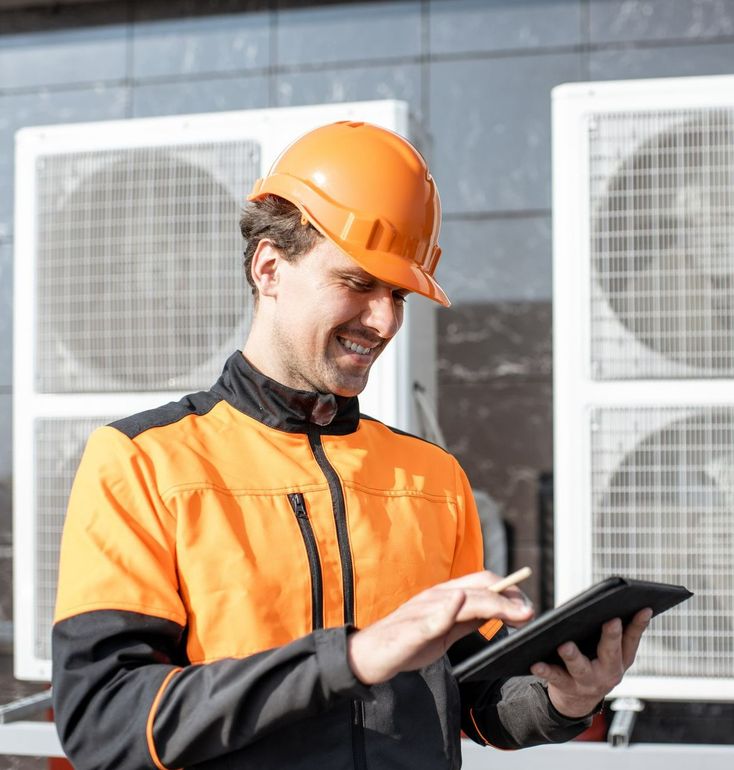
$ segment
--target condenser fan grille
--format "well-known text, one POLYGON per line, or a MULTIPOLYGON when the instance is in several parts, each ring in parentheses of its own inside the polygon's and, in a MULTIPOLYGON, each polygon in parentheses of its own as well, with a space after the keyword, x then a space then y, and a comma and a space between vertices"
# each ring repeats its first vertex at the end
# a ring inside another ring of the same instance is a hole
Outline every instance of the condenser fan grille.
POLYGON ((170 147, 148 147, 46 156, 37 161, 37 316, 38 320, 37 385, 40 392, 137 391, 208 387, 218 374, 224 355, 242 341, 247 319, 248 294, 241 266, 241 239, 238 222, 245 195, 259 171, 258 145, 250 141, 170 147))
POLYGON ((734 375, 734 109, 704 109, 669 112, 632 112, 595 115, 590 125, 590 166, 592 289, 592 328, 591 351, 593 377, 600 379, 683 377, 721 377, 734 375))
POLYGON ((734 669, 734 406, 720 408, 700 407, 695 409, 634 407, 598 408, 592 412, 592 547, 594 579, 601 579, 613 574, 685 585, 696 595, 680 607, 654 620, 633 670, 638 674, 669 676, 730 677, 734 669))
POLYGON ((55 603, 61 535, 70 491, 89 434, 96 428, 115 420, 119 415, 101 417, 63 418, 45 418, 36 420, 34 433, 36 474, 35 515, 36 519, 35 538, 36 576, 34 610, 35 614, 34 625, 35 653, 39 658, 47 660, 51 658, 51 630, 55 603))

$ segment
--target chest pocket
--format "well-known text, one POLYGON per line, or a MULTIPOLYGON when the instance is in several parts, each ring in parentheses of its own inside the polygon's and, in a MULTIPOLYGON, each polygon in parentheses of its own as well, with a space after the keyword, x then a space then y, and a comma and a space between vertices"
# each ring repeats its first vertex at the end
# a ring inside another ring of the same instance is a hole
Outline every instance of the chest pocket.
POLYGON ((361 627, 387 615, 410 597, 435 584, 450 579, 456 540, 456 512, 446 499, 424 495, 399 493, 375 493, 352 487, 347 487, 347 509, 354 564, 356 595, 356 624, 361 627))
MULTIPOLYGON (((225 657, 241 657, 289 642, 312 631, 312 590, 308 556, 298 522, 287 494, 281 491, 275 494, 233 494, 214 489, 203 489, 188 493, 187 503, 178 505, 177 555, 181 593, 188 612, 188 654, 193 663, 225 657)), ((310 492, 311 497, 322 498, 328 491, 310 492)))

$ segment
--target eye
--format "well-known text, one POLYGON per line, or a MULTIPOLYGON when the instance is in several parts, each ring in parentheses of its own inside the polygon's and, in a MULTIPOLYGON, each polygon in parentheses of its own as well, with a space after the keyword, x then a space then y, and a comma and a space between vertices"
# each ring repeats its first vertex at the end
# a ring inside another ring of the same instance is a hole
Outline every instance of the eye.
POLYGON ((402 305, 406 303, 408 298, 408 292, 397 291, 393 293, 393 298, 395 302, 402 305))
POLYGON ((366 292, 371 290, 372 286, 371 284, 353 279, 350 279, 348 282, 349 287, 353 290, 359 292, 366 292))

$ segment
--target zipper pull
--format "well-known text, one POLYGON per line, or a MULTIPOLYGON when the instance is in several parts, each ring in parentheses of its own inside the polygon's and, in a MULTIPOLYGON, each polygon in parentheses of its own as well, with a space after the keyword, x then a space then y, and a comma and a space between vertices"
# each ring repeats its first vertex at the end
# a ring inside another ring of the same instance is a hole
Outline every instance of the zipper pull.
POLYGON ((288 494, 288 498, 295 515, 299 518, 308 519, 308 517, 305 505, 305 501, 302 493, 292 493, 288 494))

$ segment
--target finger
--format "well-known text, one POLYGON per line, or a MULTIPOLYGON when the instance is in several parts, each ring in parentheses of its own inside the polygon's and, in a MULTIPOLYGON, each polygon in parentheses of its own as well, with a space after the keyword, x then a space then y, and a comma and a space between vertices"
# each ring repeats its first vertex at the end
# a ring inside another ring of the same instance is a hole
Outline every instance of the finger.
POLYGON ((534 613, 532 608, 521 603, 491 592, 473 589, 464 591, 465 601, 458 614, 457 621, 497 618, 506 621, 523 623, 531 619, 534 613))
POLYGON ((615 618, 605 623, 602 627, 602 632, 597 648, 597 656, 600 662, 605 668, 614 670, 621 669, 623 665, 622 644, 623 628, 621 619, 615 618))
POLYGON ((559 666, 540 662, 532 665, 530 669, 531 673, 541 679, 545 680, 549 685, 553 685, 559 688, 566 689, 571 685, 571 678, 569 674, 559 666))
POLYGON ((465 593, 459 589, 445 591, 433 599, 432 605, 423 617, 421 623, 421 629, 425 639, 435 639, 444 635, 456 624, 458 615, 466 601, 465 593))
POLYGON ((588 679, 591 675, 591 664, 588 658, 582 654, 576 645, 571 641, 560 646, 557 651, 565 665, 566 669, 572 678, 576 680, 588 679))
POLYGON ((634 661, 642 635, 647 628, 652 617, 653 612, 651 608, 645 608, 636 614, 624 631, 622 638, 622 655, 624 668, 626 669, 630 667, 634 661))

